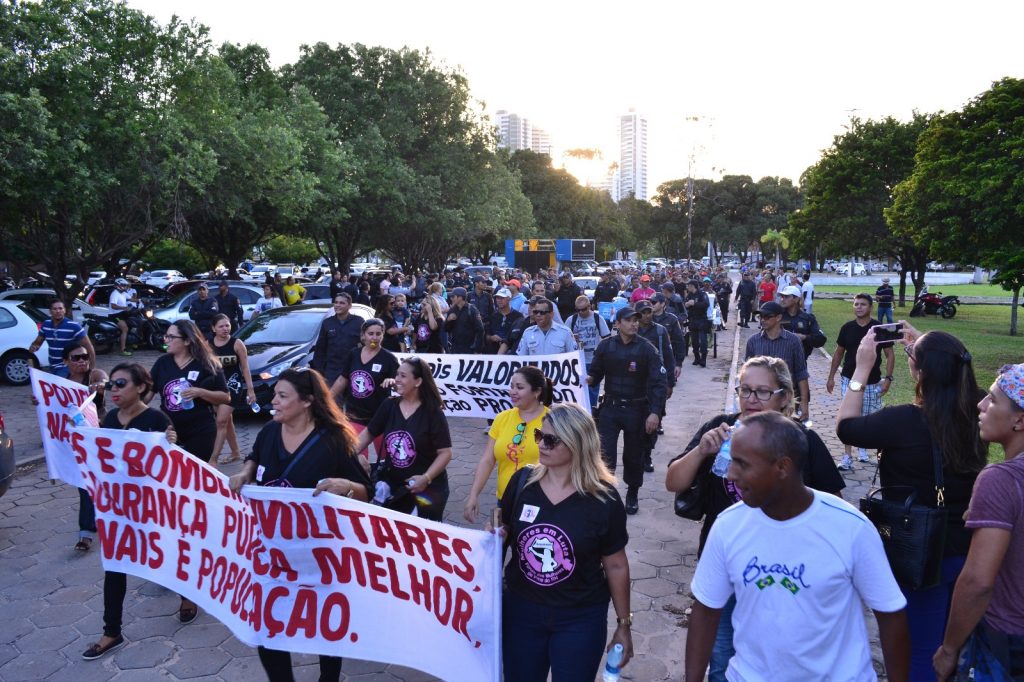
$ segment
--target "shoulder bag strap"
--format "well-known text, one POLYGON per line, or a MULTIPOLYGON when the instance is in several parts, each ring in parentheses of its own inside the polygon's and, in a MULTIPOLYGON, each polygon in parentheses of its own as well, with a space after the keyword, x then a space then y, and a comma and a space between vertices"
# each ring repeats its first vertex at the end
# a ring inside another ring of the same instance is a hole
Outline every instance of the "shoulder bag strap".
POLYGON ((322 432, 318 430, 307 440, 305 444, 293 457, 290 463, 278 478, 282 479, 286 479, 288 475, 292 470, 307 453, 312 446, 320 439, 322 432))
POLYGON ((933 444, 933 464, 937 506, 941 508, 944 507, 944 487, 943 464, 942 455, 938 446, 933 444))

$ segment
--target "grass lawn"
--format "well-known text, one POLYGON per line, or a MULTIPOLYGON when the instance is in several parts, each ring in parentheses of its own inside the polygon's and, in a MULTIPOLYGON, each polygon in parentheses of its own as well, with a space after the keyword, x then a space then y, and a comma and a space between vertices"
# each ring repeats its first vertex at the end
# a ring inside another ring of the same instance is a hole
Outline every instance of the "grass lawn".
MULTIPOLYGON (((994 284, 958 284, 956 285, 929 285, 930 291, 946 295, 1000 297, 1010 299, 1013 293, 994 284)), ((880 277, 877 284, 868 286, 852 284, 828 285, 815 285, 815 292, 842 293, 848 293, 852 295, 862 291, 874 295, 875 290, 880 284, 880 277)), ((913 297, 914 289, 908 278, 907 287, 907 296, 909 300, 913 297)), ((890 283, 898 295, 898 279, 893 278, 890 283)))
MULTIPOLYGON (((947 321, 932 315, 907 321, 921 331, 944 330, 958 337, 972 355, 978 384, 984 390, 992 384, 1000 367, 1005 364, 1024 362, 1024 336, 1009 337, 1010 306, 993 305, 959 306, 956 318, 947 321)), ((819 299, 814 301, 814 312, 822 329, 828 338, 825 348, 829 353, 835 353, 835 340, 842 324, 853 319, 852 302, 819 299)), ((896 356, 893 386, 885 398, 886 404, 893 405, 914 402, 914 384, 909 372, 908 361, 900 345, 894 349, 896 356)), ((894 316, 897 320, 907 315, 910 308, 896 308, 894 316)), ((989 455, 995 459, 1002 459, 1002 451, 995 446, 989 455)))

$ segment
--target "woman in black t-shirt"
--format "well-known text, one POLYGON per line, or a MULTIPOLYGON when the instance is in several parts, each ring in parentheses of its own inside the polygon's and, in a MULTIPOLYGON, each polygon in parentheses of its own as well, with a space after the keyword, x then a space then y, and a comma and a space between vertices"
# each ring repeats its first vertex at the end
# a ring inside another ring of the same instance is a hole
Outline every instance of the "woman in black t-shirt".
POLYGON ((625 550, 628 541, 625 508, 615 487, 616 480, 603 463, 596 425, 588 412, 572 402, 553 405, 533 435, 539 446, 539 465, 516 471, 505 490, 500 505, 503 532, 513 553, 506 567, 502 619, 502 644, 504 679, 520 682, 545 682, 550 672, 553 682, 594 681, 604 651, 619 643, 624 649, 623 666, 632 656, 629 565, 625 550), (611 641, 607 642, 608 601, 612 601, 618 622, 611 641))
MULTIPOLYGON (((242 341, 231 337, 231 320, 226 314, 217 314, 212 321, 213 337, 210 343, 213 355, 218 360, 226 378, 226 384, 230 393, 238 394, 245 390, 247 404, 252 405, 256 400, 248 359, 247 349, 242 341)), ((216 406, 216 418, 217 432, 213 448, 213 454, 217 464, 226 464, 239 460, 241 455, 233 420, 233 406, 230 402, 216 406), (226 439, 232 453, 225 459, 218 459, 226 439)))
MULTIPOLYGON (((372 485, 356 454, 353 433, 345 417, 332 398, 323 377, 315 369, 288 369, 280 375, 274 389, 273 420, 262 428, 241 472, 229 478, 229 488, 237 493, 244 485, 254 483, 264 486, 315 488, 314 495, 323 490, 364 502, 369 500, 372 485), (333 483, 328 489, 324 478, 333 483)), ((270 680, 293 680, 290 652, 258 646, 259 658, 270 680)), ((321 682, 340 680, 342 658, 320 655, 320 678, 321 682)))
POLYGON ((441 399, 428 364, 420 358, 407 358, 398 367, 393 386, 399 397, 384 400, 365 430, 359 434, 356 447, 361 453, 373 438, 382 437, 382 448, 378 452, 378 479, 390 487, 388 495, 379 501, 386 507, 409 514, 415 508, 420 517, 441 521, 449 494, 446 466, 453 456, 451 438, 441 399))
POLYGON ((413 325, 413 342, 416 352, 423 353, 443 353, 442 335, 443 327, 443 315, 436 298, 433 294, 429 294, 422 299, 419 314, 413 325))
MULTIPOLYGON (((987 461, 988 444, 980 438, 978 403, 985 393, 977 386, 970 353, 956 337, 938 330, 922 334, 902 319, 904 334, 903 344, 916 387, 914 404, 886 407, 870 415, 863 415, 862 391, 854 389, 854 384, 867 384, 877 354, 876 327, 870 328, 856 350, 856 367, 837 415, 837 433, 843 444, 881 450, 878 471, 885 498, 887 487, 910 486, 916 490, 916 504, 938 507, 933 452, 936 447, 942 459, 944 504, 947 509, 946 535, 940 584, 929 589, 903 590, 907 600, 907 615, 911 638, 911 681, 934 679, 932 656, 943 640, 946 619, 953 588, 967 557, 971 532, 965 528, 963 516, 968 507, 975 480, 987 461)), ((907 491, 896 488, 896 498, 902 503, 907 491)))
MULTIPOLYGON (((737 488, 729 481, 712 470, 713 463, 734 425, 743 418, 762 411, 772 411, 791 416, 793 411, 794 387, 788 367, 782 359, 758 355, 745 362, 740 371, 737 392, 740 410, 739 414, 722 414, 702 425, 682 454, 671 461, 666 476, 666 486, 669 491, 678 492, 688 490, 699 476, 704 490, 704 519, 699 538, 698 557, 701 553, 712 526, 720 513, 742 499, 737 488)), ((809 487, 840 496, 845 484, 826 446, 814 431, 805 428, 809 449, 803 465, 804 484, 809 487)), ((732 597, 724 608, 711 658, 708 677, 709 682, 724 682, 727 663, 735 652, 732 645, 733 633, 731 615, 736 600, 732 597)))
MULTIPOLYGON (((379 318, 370 318, 361 325, 361 346, 350 351, 338 377, 331 388, 331 392, 335 397, 343 396, 345 413, 357 435, 364 430, 384 400, 389 396, 399 364, 398 359, 389 351, 381 347, 385 332, 385 323, 379 318)), ((374 440, 375 451, 381 452, 381 438, 374 440)), ((360 453, 364 458, 368 455, 365 450, 360 453)))
MULTIPOLYGON (((148 371, 138 363, 122 363, 113 368, 108 385, 114 408, 106 414, 101 425, 105 428, 154 432, 164 431, 169 442, 176 443, 176 433, 167 416, 159 410, 147 407, 140 397, 152 390, 152 379, 148 371)), ((92 644, 82 655, 83 659, 94 660, 119 647, 125 643, 121 630, 123 618, 123 605, 127 589, 126 574, 118 572, 104 571, 104 592, 103 635, 99 642, 92 644)), ((194 619, 196 612, 195 604, 182 598, 178 619, 187 622, 184 618, 194 619)))
POLYGON ((179 435, 178 446, 207 463, 212 456, 217 430, 214 406, 230 403, 230 399, 223 371, 214 357, 206 340, 190 320, 179 320, 170 326, 165 334, 167 353, 156 360, 152 368, 153 388, 161 397, 161 409, 167 414, 179 435))

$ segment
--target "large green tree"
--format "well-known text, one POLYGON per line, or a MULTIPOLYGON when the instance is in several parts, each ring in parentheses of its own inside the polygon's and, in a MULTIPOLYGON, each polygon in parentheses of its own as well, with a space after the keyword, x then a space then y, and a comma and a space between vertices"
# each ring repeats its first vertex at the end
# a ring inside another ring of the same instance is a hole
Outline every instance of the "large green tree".
POLYGON ((1014 336, 1017 331, 1017 305, 1024 276, 1024 113, 1024 79, 1007 78, 994 83, 991 88, 968 103, 962 110, 934 118, 918 139, 916 159, 912 174, 896 188, 896 202, 888 214, 889 220, 899 234, 928 250, 937 258, 980 265, 999 271, 998 281, 1014 293, 1010 332, 1014 336))
POLYGON ((142 13, 110 0, 43 0, 37 3, 0 3, 0 189, 0 240, 7 255, 20 260, 30 271, 50 274, 61 297, 75 295, 92 269, 116 267, 118 260, 169 229, 182 226, 176 200, 180 186, 201 183, 202 169, 210 159, 182 139, 174 106, 181 78, 208 48, 204 29, 174 21, 164 28, 142 13), (79 277, 68 290, 64 280, 69 273, 79 277))
POLYGON ((817 163, 806 170, 801 179, 804 201, 803 209, 792 214, 787 232, 792 247, 811 259, 851 254, 864 254, 897 258, 901 264, 899 289, 900 305, 905 304, 906 276, 910 276, 917 292, 923 286, 929 249, 905 235, 894 233, 883 212, 892 205, 895 186, 910 176, 913 169, 917 138, 927 125, 929 117, 915 113, 910 121, 905 122, 889 117, 879 121, 852 118, 845 133, 835 136, 832 144, 817 163))

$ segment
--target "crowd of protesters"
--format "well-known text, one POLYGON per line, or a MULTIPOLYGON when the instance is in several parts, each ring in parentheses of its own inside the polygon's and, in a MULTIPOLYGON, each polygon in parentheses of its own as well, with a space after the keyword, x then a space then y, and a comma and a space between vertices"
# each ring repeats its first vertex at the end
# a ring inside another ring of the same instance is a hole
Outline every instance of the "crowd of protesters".
MULTIPOLYGON (((552 404, 553 386, 538 368, 524 365, 511 376, 508 395, 512 408, 495 416, 461 513, 466 522, 479 523, 482 492, 497 465, 497 518, 491 529, 504 535, 513 555, 505 568, 502 645, 505 680, 594 680, 604 651, 622 644, 626 663, 632 656, 627 516, 638 513, 638 491, 654 468, 652 456, 673 389, 685 385, 684 359, 706 368, 709 335, 725 329, 734 306, 739 328, 760 325, 748 338, 736 388, 739 413, 718 415, 703 425, 667 467, 666 487, 681 495, 700 495, 701 528, 686 655, 686 680, 875 680, 862 603, 873 611, 889 680, 947 680, 967 665, 1000 667, 1006 680, 1024 680, 1024 460, 1024 364, 1006 365, 987 392, 976 384, 970 350, 946 332, 921 333, 906 322, 896 341, 877 338, 870 294, 856 296, 853 320, 838 330, 827 390, 842 365, 837 435, 849 449, 839 466, 809 422, 808 357, 828 340, 813 314, 814 288, 808 276, 751 267, 734 280, 721 267, 606 270, 590 298, 567 272, 502 270, 471 276, 460 268, 440 276, 416 272, 375 279, 332 274, 333 313, 320 325, 311 366, 284 371, 273 390, 272 415, 230 486, 237 491, 247 484, 311 488, 441 522, 450 493, 447 468, 454 455, 443 403, 426 361, 400 352, 537 356, 581 350, 592 411, 567 403, 552 404), (878 472, 884 490, 911 489, 918 504, 948 510, 939 582, 915 589, 897 582, 877 530, 842 497, 853 448, 881 451, 878 472), (546 560, 543 546, 520 542, 538 516, 559 533, 576 551, 574 567, 546 560), (880 407, 892 378, 895 348, 904 350, 916 388, 914 404, 880 407), (989 442, 1002 444, 1007 460, 987 467, 989 442), (615 488, 620 433, 625 499, 615 488), (351 312, 353 302, 374 307, 369 320, 351 312), (933 460, 941 465, 941 483, 934 479, 933 460), (617 621, 608 635, 609 605, 617 621)), ((105 388, 116 404, 103 426, 164 431, 195 456, 213 462, 226 439, 236 455, 225 374, 235 372, 253 400, 244 344, 230 337, 238 322, 203 291, 192 319, 172 323, 166 335, 167 352, 149 369, 120 364, 108 378, 97 370, 91 349, 56 309, 42 334, 58 352, 57 370, 96 391, 101 409, 105 388), (145 407, 158 394, 160 410, 145 407)), ((103 637, 82 655, 93 660, 120 646, 124 575, 106 574, 103 637)), ((261 300, 265 309, 302 303, 306 291, 293 281, 269 282, 261 300)), ((290 654, 260 646, 259 657, 270 680, 292 680, 290 654)), ((83 494, 78 550, 87 551, 95 528, 90 500, 83 494)), ((321 656, 320 680, 340 680, 341 658, 321 656)), ((196 618, 197 606, 183 597, 177 617, 185 624, 196 618)), ((892 305, 885 281, 878 300, 892 305)))

